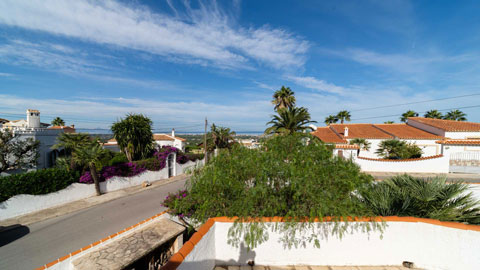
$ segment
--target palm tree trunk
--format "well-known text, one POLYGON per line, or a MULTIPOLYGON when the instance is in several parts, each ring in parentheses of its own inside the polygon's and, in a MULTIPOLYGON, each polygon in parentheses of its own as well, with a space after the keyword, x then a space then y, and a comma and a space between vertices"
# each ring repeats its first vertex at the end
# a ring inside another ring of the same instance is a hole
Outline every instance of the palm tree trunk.
POLYGON ((101 195, 100 187, 98 177, 95 166, 95 164, 91 163, 89 166, 91 175, 94 181, 95 188, 97 196, 101 195))

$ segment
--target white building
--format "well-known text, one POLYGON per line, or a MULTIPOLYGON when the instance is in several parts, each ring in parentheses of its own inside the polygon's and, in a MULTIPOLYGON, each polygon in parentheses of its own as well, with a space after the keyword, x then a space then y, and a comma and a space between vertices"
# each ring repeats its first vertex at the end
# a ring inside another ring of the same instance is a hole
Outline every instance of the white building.
MULTIPOLYGON (((172 146, 177 148, 181 150, 181 151, 185 151, 186 141, 187 140, 176 136, 175 135, 175 131, 173 128, 171 134, 153 134, 153 138, 155 143, 160 147, 165 146, 172 146)), ((104 143, 103 146, 105 149, 109 149, 113 151, 118 152, 120 151, 118 145, 117 141, 113 138, 104 143)))
MULTIPOLYGON (((443 168, 439 171, 446 172, 480 172, 480 123, 466 122, 418 117, 409 117, 406 124, 332 124, 326 127, 319 127, 311 134, 317 137, 325 143, 335 145, 334 154, 345 157, 358 159, 362 165, 368 163, 366 160, 380 159, 376 152, 381 141, 389 139, 397 139, 415 144, 422 149, 422 160, 430 158, 439 158, 448 159, 446 163, 443 161, 422 161, 422 164, 430 164, 432 168, 417 168, 412 170, 423 171, 421 170, 435 171, 436 164, 450 164, 450 170, 443 168), (371 144, 369 150, 348 148, 344 145, 349 145, 352 140, 357 138, 365 139, 371 144), (470 167, 468 168, 458 168, 460 167, 470 167)), ((384 164, 376 163, 376 165, 368 166, 368 169, 384 167, 382 170, 388 170, 390 164, 384 164)))
POLYGON ((11 131, 15 134, 20 135, 20 139, 31 138, 40 142, 38 150, 39 156, 37 160, 36 169, 48 168, 53 166, 59 154, 59 150, 52 150, 51 147, 57 143, 56 139, 59 134, 64 133, 74 133, 75 129, 74 126, 57 126, 47 127, 51 125, 45 123, 41 123, 40 118, 40 113, 38 110, 28 109, 26 112, 26 120, 24 119, 9 121, 3 124, 2 129, 11 131))

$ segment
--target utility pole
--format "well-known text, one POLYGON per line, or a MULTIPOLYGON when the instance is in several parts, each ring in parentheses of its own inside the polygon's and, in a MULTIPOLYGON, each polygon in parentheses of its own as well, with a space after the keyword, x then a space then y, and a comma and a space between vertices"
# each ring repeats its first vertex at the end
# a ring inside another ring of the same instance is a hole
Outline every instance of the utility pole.
POLYGON ((207 143, 207 126, 208 124, 207 117, 205 117, 205 123, 204 140, 204 154, 205 166, 208 160, 207 143))

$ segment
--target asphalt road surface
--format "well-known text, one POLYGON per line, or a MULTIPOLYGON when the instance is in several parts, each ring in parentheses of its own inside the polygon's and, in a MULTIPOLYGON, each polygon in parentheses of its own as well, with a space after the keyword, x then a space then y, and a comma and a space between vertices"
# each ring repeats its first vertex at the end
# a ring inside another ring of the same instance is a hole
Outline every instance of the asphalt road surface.
POLYGON ((88 208, 79 211, 26 226, 22 226, 0 233, 0 269, 4 270, 11 269, 34 269, 76 250, 126 228, 165 210, 161 203, 168 193, 182 189, 187 179, 183 179, 123 197, 88 208))

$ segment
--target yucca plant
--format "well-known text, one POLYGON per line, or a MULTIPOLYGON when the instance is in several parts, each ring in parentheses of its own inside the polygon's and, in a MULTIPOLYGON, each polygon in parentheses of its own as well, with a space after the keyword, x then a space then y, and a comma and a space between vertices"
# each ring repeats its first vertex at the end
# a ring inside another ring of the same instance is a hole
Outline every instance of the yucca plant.
POLYGON ((437 219, 444 221, 450 221, 463 222, 473 224, 480 224, 480 204, 469 191, 470 187, 466 184, 458 182, 447 183, 445 178, 440 177, 429 179, 416 178, 408 175, 400 175, 381 182, 373 183, 366 188, 360 191, 361 196, 360 200, 376 215, 383 216, 410 216, 437 219))

